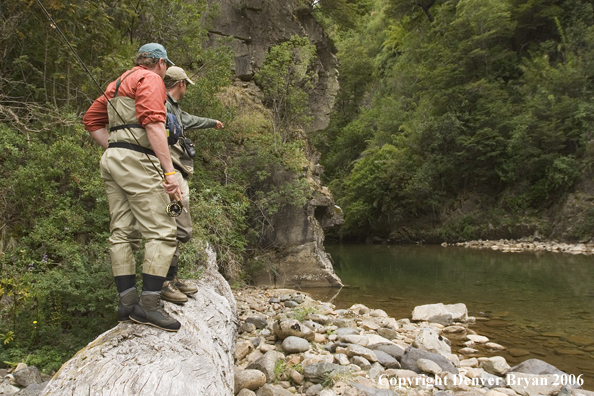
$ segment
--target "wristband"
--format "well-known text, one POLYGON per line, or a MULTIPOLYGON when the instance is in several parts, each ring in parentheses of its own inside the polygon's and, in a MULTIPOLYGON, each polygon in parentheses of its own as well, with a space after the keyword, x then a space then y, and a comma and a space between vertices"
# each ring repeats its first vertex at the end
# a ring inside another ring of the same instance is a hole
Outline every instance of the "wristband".
POLYGON ((167 173, 164 173, 164 176, 174 175, 175 173, 175 171, 167 173))

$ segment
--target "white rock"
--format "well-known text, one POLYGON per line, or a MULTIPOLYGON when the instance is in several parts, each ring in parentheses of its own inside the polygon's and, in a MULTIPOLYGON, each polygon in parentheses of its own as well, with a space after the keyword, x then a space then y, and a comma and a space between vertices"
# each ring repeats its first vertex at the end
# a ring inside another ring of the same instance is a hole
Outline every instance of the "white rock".
POLYGON ((448 354, 450 355, 446 355, 445 357, 454 364, 455 367, 460 367, 460 362, 459 357, 455 354, 448 354))
POLYGON ((453 325, 451 326, 445 327, 443 330, 444 333, 461 333, 466 331, 466 329, 464 326, 458 325, 453 325))
POLYGON ((368 340, 368 345, 371 345, 383 343, 393 344, 395 343, 379 335, 373 334, 366 334, 364 335, 368 340))
POLYGON ((504 357, 498 356, 488 358, 481 362, 480 367, 484 369, 487 372, 491 374, 502 376, 510 367, 507 363, 504 357))
POLYGON ((431 352, 440 354, 445 356, 451 354, 451 348, 435 330, 428 328, 423 328, 415 338, 413 345, 414 347, 425 350, 431 352))
POLYGON ((465 376, 472 379, 482 376, 480 375, 486 372, 483 369, 479 368, 471 368, 466 372, 465 376))
POLYGON ((357 314, 362 315, 368 314, 371 310, 369 308, 362 304, 356 304, 352 306, 349 309, 357 314))
POLYGON ((559 393, 562 387, 562 385, 557 376, 553 375, 536 375, 521 373, 511 373, 506 376, 506 383, 509 388, 522 395, 527 396, 545 395, 546 396, 555 395, 559 393))
POLYGON ((518 396, 518 392, 517 394, 514 390, 507 388, 493 388, 492 390, 502 393, 508 396, 518 396))
POLYGON ((504 350, 507 349, 503 346, 499 344, 492 342, 487 342, 485 345, 485 347, 493 350, 504 350))
POLYGON ((360 356, 366 359, 370 362, 377 362, 378 359, 373 351, 367 348, 357 345, 349 345, 346 351, 346 355, 350 357, 356 356, 360 356))
POLYGON ((234 382, 235 390, 235 394, 239 393, 240 389, 248 389, 254 391, 266 384, 267 379, 265 374, 262 371, 254 369, 241 371, 239 370, 235 370, 235 378, 234 382))
POLYGON ((504 393, 494 390, 490 390, 484 395, 487 396, 508 396, 506 395, 508 394, 504 393))
POLYGON ((432 374, 437 375, 441 373, 443 371, 439 365, 435 362, 431 360, 427 359, 418 359, 416 363, 417 363, 417 365, 423 372, 432 374))
POLYGON ((251 341, 250 341, 244 340, 246 341, 241 341, 236 344, 236 347, 234 353, 234 358, 237 360, 241 360, 254 350, 254 347, 251 341))
POLYGON ((478 335, 472 335, 470 334, 466 336, 468 340, 472 341, 476 343, 485 343, 489 342, 489 339, 487 337, 478 335))
POLYGON ((467 347, 463 348, 458 351, 460 354, 467 355, 471 355, 476 354, 479 352, 478 350, 473 348, 472 348, 467 347))
POLYGON ((383 318, 387 318, 388 316, 386 312, 380 309, 375 309, 370 312, 370 316, 374 317, 383 318))
POLYGON ((346 354, 338 353, 334 355, 335 362, 341 365, 346 366, 350 364, 350 362, 347 355, 346 354))
POLYGON ((453 321, 466 321, 468 314, 467 307, 462 303, 445 305, 441 303, 437 304, 429 304, 415 307, 412 314, 412 321, 431 321, 431 318, 448 315, 451 315, 453 321))
POLYGON ((339 340, 346 343, 359 345, 362 346, 366 346, 369 344, 369 340, 367 336, 357 335, 347 335, 339 337, 339 340))
POLYGON ((479 362, 478 361, 476 358, 472 358, 468 359, 465 359, 460 361, 460 366, 463 367, 475 368, 478 367, 479 362))
POLYGON ((377 331, 380 327, 374 320, 368 319, 366 319, 361 322, 360 327, 368 331, 370 330, 377 331))

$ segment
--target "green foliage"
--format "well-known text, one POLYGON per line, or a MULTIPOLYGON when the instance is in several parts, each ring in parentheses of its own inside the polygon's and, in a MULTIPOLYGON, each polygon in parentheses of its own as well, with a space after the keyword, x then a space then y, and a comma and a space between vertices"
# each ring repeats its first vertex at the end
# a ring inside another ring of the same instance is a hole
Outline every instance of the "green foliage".
POLYGON ((89 342, 97 332, 106 330, 114 324, 113 310, 115 290, 109 265, 106 261, 105 253, 109 220, 103 186, 99 178, 97 165, 101 151, 91 140, 81 126, 55 128, 52 133, 31 135, 28 143, 24 134, 0 124, 0 162, 3 176, 0 182, 0 194, 6 203, 0 214, 0 221, 4 232, 0 249, 0 290, 11 302, 0 314, 3 318, 0 330, 4 335, 4 347, 0 352, 2 360, 12 361, 16 358, 22 361, 28 356, 45 371, 58 368, 65 356, 70 356, 73 345, 80 346, 89 342))
POLYGON ((299 307, 293 310, 293 318, 299 321, 303 321, 307 315, 312 314, 319 314, 320 310, 315 306, 299 306, 299 307))
MULTIPOLYGON (((423 219, 431 228, 448 221, 457 198, 469 192, 484 197, 485 209, 501 208, 519 222, 551 207, 572 190, 593 158, 587 147, 594 123, 592 107, 594 52, 591 45, 594 37, 593 8, 589 2, 576 0, 547 3, 542 2, 453 0, 438 2, 384 1, 373 1, 374 13, 347 32, 336 21, 331 29, 341 63, 350 73, 341 75, 341 88, 330 126, 316 136, 316 143, 327 171, 325 175, 347 217, 341 232, 344 237, 362 237, 375 233, 386 234, 423 219), (423 6, 430 3, 431 22, 423 6), (357 71, 357 67, 365 67, 365 75, 357 71)), ((445 225, 446 234, 469 239, 484 231, 484 219, 462 211, 456 222, 445 225)))
POLYGON ((256 82, 263 88, 265 104, 273 111, 274 129, 282 139, 282 143, 292 139, 291 130, 296 127, 305 128, 311 121, 308 103, 309 93, 313 88, 313 72, 311 68, 316 49, 306 37, 293 36, 290 40, 270 48, 262 66, 255 77, 256 82))
POLYGON ((287 365, 283 359, 278 359, 275 361, 274 372, 274 379, 275 385, 279 381, 282 374, 283 374, 287 367, 287 365))

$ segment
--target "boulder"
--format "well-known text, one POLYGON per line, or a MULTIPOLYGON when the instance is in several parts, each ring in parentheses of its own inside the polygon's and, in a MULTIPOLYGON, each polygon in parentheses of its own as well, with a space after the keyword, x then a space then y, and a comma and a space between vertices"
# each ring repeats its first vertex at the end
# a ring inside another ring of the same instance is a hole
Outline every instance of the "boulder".
POLYGON ((440 323, 445 325, 444 320, 450 315, 452 321, 456 321, 465 322, 468 317, 468 311, 466 306, 462 303, 445 305, 441 303, 436 304, 429 304, 415 307, 412 313, 412 321, 424 321, 440 323))
POLYGON ((307 320, 302 323, 313 331, 317 333, 325 333, 325 326, 322 325, 314 321, 310 320, 307 320))
POLYGON ((399 336, 399 332, 397 330, 389 328, 381 328, 377 330, 377 333, 381 336, 389 340, 395 339, 399 336))
POLYGON ((359 335, 359 331, 357 329, 349 327, 339 327, 335 332, 339 340, 342 337, 349 335, 359 335))
POLYGON ((331 363, 314 363, 306 366, 303 371, 303 374, 306 380, 308 380, 313 383, 320 383, 325 380, 328 376, 335 375, 345 375, 350 373, 350 371, 347 367, 331 363))
POLYGON ((468 340, 472 341, 475 343, 488 343, 489 341, 489 339, 487 337, 478 335, 469 334, 466 336, 468 340))
POLYGON ((554 366, 539 359, 529 359, 508 370, 508 373, 521 373, 537 375, 555 374, 562 375, 567 374, 554 366))
POLYGON ((15 371, 13 374, 14 377, 19 386, 26 387, 32 384, 38 384, 43 382, 40 374, 38 370, 35 366, 29 366, 22 369, 15 371))
POLYGON ((360 356, 352 356, 350 360, 351 363, 357 365, 361 370, 368 371, 371 367, 371 363, 366 359, 360 356))
POLYGON ((459 372, 452 362, 442 355, 430 352, 413 347, 406 348, 406 350, 400 362, 403 369, 411 370, 417 373, 421 373, 422 371, 417 364, 418 359, 425 359, 432 360, 440 366, 442 370, 454 374, 458 374, 459 372))
MULTIPOLYGON (((567 376, 567 373, 558 369, 554 366, 550 364, 539 359, 529 359, 516 366, 507 370, 506 375, 515 375, 516 373, 520 373, 536 375, 554 375, 558 379, 562 376, 567 376)), ((574 383, 570 383, 571 386, 576 389, 580 389, 581 385, 574 383)))
POLYGON ((383 343, 394 344, 394 342, 380 335, 370 333, 364 335, 368 340, 368 345, 377 344, 383 343))
POLYGON ((309 341, 313 341, 315 337, 315 333, 310 329, 306 326, 302 324, 297 320, 293 319, 289 319, 285 320, 278 320, 274 322, 273 327, 274 332, 277 337, 283 340, 289 336, 293 336, 297 337, 304 338, 309 341))
POLYGON ((506 375, 506 382, 507 386, 519 394, 526 396, 539 396, 537 395, 548 396, 557 395, 561 390, 562 386, 563 386, 556 375, 536 375, 517 372, 506 375))
POLYGON ((338 338, 339 340, 345 343, 354 344, 359 345, 364 347, 368 345, 369 344, 369 340, 366 336, 358 335, 346 335, 338 338))
POLYGON ((400 361, 403 355, 404 355, 405 349, 398 345, 391 343, 383 343, 379 344, 368 345, 368 348, 375 351, 381 351, 386 353, 391 356, 396 360, 400 361))
POLYGON ((357 345, 352 344, 348 346, 346 351, 346 355, 350 357, 356 356, 360 356, 366 359, 371 362, 377 362, 378 359, 373 351, 367 348, 357 345))
POLYGON ((480 367, 484 369, 488 373, 500 376, 504 375, 510 367, 504 357, 499 356, 490 357, 485 359, 480 363, 480 367))
POLYGON ((416 337, 413 343, 413 346, 420 349, 439 354, 446 356, 451 354, 451 348, 445 338, 437 334, 435 330, 428 328, 422 328, 416 337))
POLYGON ((235 349, 234 355, 233 355, 236 360, 241 360, 254 350, 255 348, 252 342, 245 340, 237 343, 235 349))
POLYGON ((292 336, 288 336, 290 337, 285 338, 282 344, 282 347, 285 352, 289 354, 294 353, 299 353, 307 351, 310 349, 310 343, 303 338, 292 336))
POLYGON ((396 359, 385 352, 384 352, 380 350, 375 350, 374 353, 376 356, 379 364, 384 367, 388 369, 400 369, 401 367, 400 363, 396 359))
POLYGON ((236 395, 243 389, 248 389, 254 391, 258 389, 266 384, 266 376, 262 371, 250 369, 246 370, 237 370, 236 368, 234 380, 235 394, 236 395))
POLYGON ((349 365, 350 363, 350 362, 347 355, 346 354, 338 353, 334 355, 334 361, 339 364, 345 366, 349 365))
POLYGON ((361 392, 360 394, 366 396, 397 396, 397 395, 394 391, 385 389, 377 389, 373 388, 357 383, 353 383, 353 387, 357 389, 361 392))
POLYGON ((506 385, 505 379, 495 375, 486 372, 482 372, 478 377, 480 385, 482 386, 491 389, 501 387, 505 387, 506 385))
POLYGON ((266 353, 265 352, 264 356, 247 366, 247 369, 259 370, 265 374, 266 378, 266 382, 272 382, 275 378, 275 367, 278 360, 284 359, 284 355, 277 351, 270 351, 266 353))
MULTIPOLYGON (((38 396, 45 388, 49 382, 50 381, 48 381, 40 383, 32 384, 22 389, 15 394, 15 396, 38 396)), ((0 390, 0 395, 4 395, 6 396, 8 394, 3 394, 0 390)))
POLYGON ((250 323, 254 325, 256 329, 263 329, 267 327, 267 322, 266 318, 260 317, 247 317, 245 321, 246 323, 250 323))
POLYGON ((260 388, 256 394, 258 396, 294 396, 291 392, 278 385, 267 384, 260 388))
POLYGON ((435 362, 431 360, 422 358, 417 360, 417 365, 422 371, 422 372, 431 374, 436 375, 440 374, 443 371, 439 365, 435 362))

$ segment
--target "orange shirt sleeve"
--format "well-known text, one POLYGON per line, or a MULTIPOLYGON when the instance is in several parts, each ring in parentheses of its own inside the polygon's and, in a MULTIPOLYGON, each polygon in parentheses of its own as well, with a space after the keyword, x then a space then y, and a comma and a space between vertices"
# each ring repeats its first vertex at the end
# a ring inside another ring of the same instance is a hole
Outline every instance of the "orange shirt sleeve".
MULTIPOLYGON (((83 118, 83 123, 86 130, 92 132, 102 128, 109 124, 107 109, 107 100, 105 95, 102 95, 94 101, 85 114, 83 118)), ((111 98, 115 90, 115 82, 111 82, 106 90, 106 94, 111 98)))

